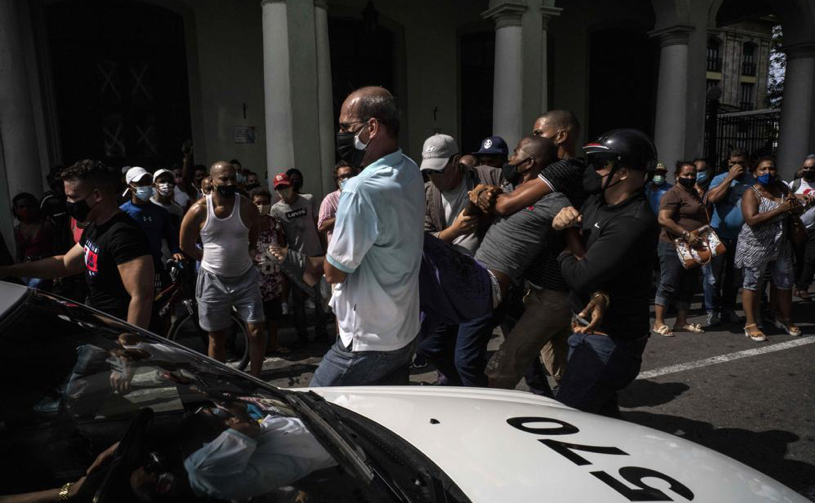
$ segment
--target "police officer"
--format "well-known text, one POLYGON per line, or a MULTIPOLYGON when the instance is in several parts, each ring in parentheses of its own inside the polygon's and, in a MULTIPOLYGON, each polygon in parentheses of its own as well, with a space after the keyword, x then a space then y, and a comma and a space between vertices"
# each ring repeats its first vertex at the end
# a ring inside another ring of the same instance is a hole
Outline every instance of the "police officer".
POLYGON ((592 328, 580 327, 569 339, 569 359, 556 398, 567 405, 581 410, 613 416, 619 415, 616 400, 617 391, 627 386, 639 373, 642 356, 649 334, 651 277, 659 230, 655 216, 650 209, 643 189, 656 164, 656 150, 650 137, 637 129, 617 129, 604 134, 598 141, 586 145, 583 149, 591 166, 585 173, 583 184, 590 196, 579 212, 573 207, 564 208, 553 221, 553 228, 557 230, 579 226, 583 251, 578 244, 558 257, 564 280, 572 293, 573 308, 585 315, 595 312, 592 328))

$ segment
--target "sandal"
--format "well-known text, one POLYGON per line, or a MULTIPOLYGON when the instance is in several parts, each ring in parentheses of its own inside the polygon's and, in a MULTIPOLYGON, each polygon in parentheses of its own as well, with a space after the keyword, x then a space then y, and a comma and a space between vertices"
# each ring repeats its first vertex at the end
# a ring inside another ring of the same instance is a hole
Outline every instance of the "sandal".
POLYGON ((796 289, 794 295, 805 301, 811 301, 812 299, 808 291, 804 289, 796 289))
POLYGON ((797 337, 802 335, 801 330, 790 321, 792 320, 783 320, 779 318, 775 318, 772 322, 775 326, 791 336, 797 337))
POLYGON ((761 342, 767 340, 765 335, 758 326, 758 325, 754 323, 745 326, 744 329, 745 336, 756 342, 761 342))
POLYGON ((694 333, 705 333, 700 324, 688 323, 680 327, 675 327, 674 330, 687 332, 694 333))
POLYGON ((652 328, 652 332, 656 334, 661 335, 665 337, 673 337, 674 335, 670 328, 666 325, 664 325, 658 328, 654 327, 652 328))

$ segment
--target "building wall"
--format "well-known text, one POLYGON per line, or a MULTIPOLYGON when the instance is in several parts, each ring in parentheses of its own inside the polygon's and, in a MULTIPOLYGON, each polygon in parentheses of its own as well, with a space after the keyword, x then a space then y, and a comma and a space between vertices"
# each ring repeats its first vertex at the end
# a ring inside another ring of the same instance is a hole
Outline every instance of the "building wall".
POLYGON ((708 73, 708 77, 720 81, 720 86, 722 90, 721 103, 735 107, 741 107, 741 83, 752 83, 754 87, 753 97, 751 101, 753 109, 761 109, 766 108, 767 85, 770 49, 773 22, 765 20, 755 20, 737 23, 713 30, 709 30, 709 34, 721 41, 720 54, 722 61, 722 71, 720 75, 708 73), (744 43, 752 42, 756 47, 754 59, 756 66, 756 76, 751 76, 742 75, 743 50, 744 43))

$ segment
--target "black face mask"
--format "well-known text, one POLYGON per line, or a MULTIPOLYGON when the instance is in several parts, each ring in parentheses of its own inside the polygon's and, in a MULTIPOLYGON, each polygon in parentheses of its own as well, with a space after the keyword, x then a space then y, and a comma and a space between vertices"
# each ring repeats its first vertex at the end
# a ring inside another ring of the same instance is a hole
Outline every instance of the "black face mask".
POLYGON ((354 139, 357 133, 351 132, 338 132, 336 135, 336 145, 337 153, 340 159, 346 162, 351 166, 355 168, 361 167, 362 161, 366 150, 359 150, 354 147, 354 139))
POLYGON ((217 186, 215 187, 218 192, 221 196, 225 198, 230 199, 234 197, 238 186, 232 185, 229 186, 217 186))
POLYGON ((590 165, 585 168, 582 182, 584 191, 589 195, 598 194, 602 192, 603 177, 598 174, 594 167, 590 165))
POLYGON ((510 162, 505 162, 502 166, 502 172, 505 180, 509 182, 510 184, 515 185, 519 182, 521 175, 516 171, 516 166, 509 163, 510 162))
POLYGON ((85 199, 75 202, 66 201, 65 205, 67 214, 78 222, 85 222, 92 208, 88 205, 85 199))
POLYGON ((808 171, 804 171, 803 173, 803 177, 807 182, 815 181, 815 170, 810 170, 808 171))
POLYGON ((246 184, 245 188, 248 192, 249 191, 253 190, 259 187, 261 185, 258 183, 252 183, 247 185, 246 184))
POLYGON ((696 178, 679 178, 678 177, 677 182, 684 187, 684 188, 689 189, 693 188, 696 182, 696 178))

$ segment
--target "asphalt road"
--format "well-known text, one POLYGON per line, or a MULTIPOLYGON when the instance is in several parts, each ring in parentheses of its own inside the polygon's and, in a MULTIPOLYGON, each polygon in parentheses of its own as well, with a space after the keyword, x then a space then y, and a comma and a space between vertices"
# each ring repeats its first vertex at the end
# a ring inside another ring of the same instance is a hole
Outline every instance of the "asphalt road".
MULTIPOLYGON (((797 301, 794 306, 794 318, 804 332, 802 337, 794 338, 774 329, 765 329, 769 341, 758 344, 745 337, 740 325, 725 326, 699 334, 678 334, 671 338, 652 336, 645 351, 641 376, 620 394, 620 403, 625 420, 674 434, 716 450, 767 474, 815 501, 815 303, 797 301)), ((314 343, 306 349, 266 359, 263 377, 272 384, 282 387, 306 387, 313 372, 328 347, 326 343, 314 343)), ((435 372, 430 368, 413 371, 411 379, 414 384, 435 382, 435 372)), ((283 345, 294 340, 292 330, 281 330, 280 340, 283 345)), ((490 345, 491 350, 497 348, 502 338, 498 329, 490 345)), ((705 324, 700 313, 690 321, 705 324)))

